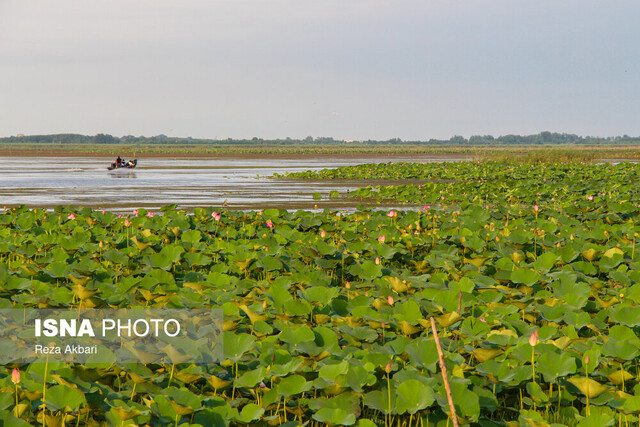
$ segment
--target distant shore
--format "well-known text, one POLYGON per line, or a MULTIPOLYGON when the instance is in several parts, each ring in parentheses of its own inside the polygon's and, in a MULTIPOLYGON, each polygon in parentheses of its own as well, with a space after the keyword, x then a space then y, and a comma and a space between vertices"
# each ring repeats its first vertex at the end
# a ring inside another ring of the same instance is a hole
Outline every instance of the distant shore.
POLYGON ((75 145, 41 144, 18 145, 0 143, 0 157, 88 157, 111 158, 121 156, 127 159, 140 158, 161 158, 165 157, 182 158, 254 158, 258 157, 278 159, 332 158, 338 156, 346 158, 369 158, 374 159, 419 156, 423 158, 431 156, 438 157, 505 160, 514 159, 534 162, 541 161, 589 161, 605 159, 640 159, 640 146, 615 146, 609 145, 579 146, 575 145, 533 146, 510 145, 504 146, 482 146, 398 145, 365 146, 361 145, 328 145, 306 146, 292 145, 288 146, 268 145, 263 146, 151 145, 131 145, 121 144, 99 145, 75 145))

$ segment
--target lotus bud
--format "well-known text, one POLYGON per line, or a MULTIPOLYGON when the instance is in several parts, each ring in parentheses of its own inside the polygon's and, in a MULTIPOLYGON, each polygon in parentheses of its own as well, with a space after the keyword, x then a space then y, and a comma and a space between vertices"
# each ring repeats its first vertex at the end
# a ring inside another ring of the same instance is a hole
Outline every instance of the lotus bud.
POLYGON ((125 219, 124 223, 125 227, 129 227, 131 224, 131 222, 127 219, 125 219))
POLYGON ((377 257, 375 259, 375 264, 378 265, 380 264, 380 259, 381 258, 377 257))
POLYGON ((99 247, 102 248, 104 247, 103 241, 100 241, 99 243, 99 247))
POLYGON ((379 244, 380 243, 384 243, 386 239, 386 236, 384 235, 382 235, 378 237, 379 244))
POLYGON ((385 367, 385 369, 384 367, 386 373, 389 374, 391 371, 391 364, 389 361, 385 367))
POLYGON ((267 302, 265 299, 262 304, 264 310, 265 309, 267 308, 267 302))
POLYGON ((590 360, 589 355, 586 355, 585 358, 585 364, 589 364, 590 360))
POLYGON ((350 283, 348 280, 345 285, 346 289, 350 289, 351 287, 350 283))
POLYGON ((394 300, 392 296, 390 294, 387 299, 387 301, 389 305, 393 305, 394 304, 394 300))
POLYGON ((326 234, 325 230, 321 230, 320 233, 321 238, 325 238, 326 234))
POLYGON ((538 330, 535 330, 531 335, 529 339, 529 343, 531 346, 535 346, 538 342, 538 330))
POLYGON ((16 368, 14 368, 12 372, 12 375, 11 379, 14 384, 18 384, 20 382, 21 378, 20 371, 16 368))
POLYGON ((259 385, 259 386, 261 389, 265 389, 266 387, 265 383, 263 382, 265 381, 261 381, 259 385))

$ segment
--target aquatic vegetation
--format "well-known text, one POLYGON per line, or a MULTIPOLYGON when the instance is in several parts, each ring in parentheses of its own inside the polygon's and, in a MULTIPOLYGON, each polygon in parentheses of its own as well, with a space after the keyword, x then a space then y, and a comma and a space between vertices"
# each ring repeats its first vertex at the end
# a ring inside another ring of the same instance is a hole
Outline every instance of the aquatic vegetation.
POLYGON ((501 204, 521 204, 530 206, 547 204, 556 205, 587 201, 600 203, 604 200, 627 201, 640 199, 640 187, 634 184, 640 179, 640 164, 625 162, 614 164, 556 163, 538 163, 534 164, 484 161, 470 162, 430 163, 401 163, 369 164, 278 175, 278 178, 294 178, 298 179, 397 180, 396 184, 360 188, 350 193, 349 197, 372 198, 379 200, 393 200, 420 206, 424 204, 442 205, 482 203, 494 206, 501 204), (412 180, 405 185, 402 180, 412 180))
POLYGON ((399 174, 409 179, 450 179, 432 193, 423 188, 380 190, 425 208, 414 210, 359 210, 353 213, 268 210, 254 213, 202 208, 189 213, 166 207, 160 215, 149 216, 146 210, 123 216, 81 208, 60 207, 51 212, 20 207, 0 213, 0 307, 117 307, 224 308, 224 361, 218 365, 177 364, 173 367, 157 364, 86 366, 55 363, 7 366, 0 382, 0 417, 8 426, 39 422, 87 425, 217 425, 240 424, 263 425, 419 425, 446 422, 450 412, 430 320, 434 318, 445 360, 453 402, 460 424, 507 425, 556 423, 589 425, 636 424, 640 410, 640 323, 639 200, 636 187, 638 168, 634 165, 532 165, 508 167, 503 164, 473 163, 452 165, 413 165, 381 166, 375 174, 399 174))

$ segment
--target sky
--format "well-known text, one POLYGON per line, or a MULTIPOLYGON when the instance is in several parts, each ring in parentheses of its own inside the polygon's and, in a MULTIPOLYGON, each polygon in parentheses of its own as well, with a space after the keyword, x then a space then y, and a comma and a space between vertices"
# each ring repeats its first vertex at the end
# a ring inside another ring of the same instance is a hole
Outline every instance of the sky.
POLYGON ((66 133, 192 137, 197 138, 278 138, 333 137, 337 139, 422 140, 476 135, 533 134, 544 130, 597 136, 640 135, 640 3, 636 0, 529 0, 321 0, 0 0, 0 135, 66 133))

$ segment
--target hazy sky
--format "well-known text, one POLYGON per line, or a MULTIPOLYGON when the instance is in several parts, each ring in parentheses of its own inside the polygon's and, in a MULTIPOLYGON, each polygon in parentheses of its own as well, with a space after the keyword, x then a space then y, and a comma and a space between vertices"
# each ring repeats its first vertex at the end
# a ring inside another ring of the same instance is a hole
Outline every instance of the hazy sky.
POLYGON ((330 136, 348 139, 424 139, 477 134, 528 134, 546 130, 591 135, 640 135, 640 1, 528 0, 129 0, 0 0, 0 136, 52 133, 96 133, 186 136, 209 138, 330 136))

